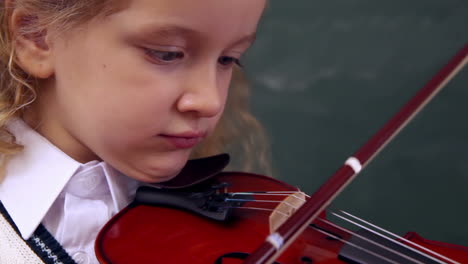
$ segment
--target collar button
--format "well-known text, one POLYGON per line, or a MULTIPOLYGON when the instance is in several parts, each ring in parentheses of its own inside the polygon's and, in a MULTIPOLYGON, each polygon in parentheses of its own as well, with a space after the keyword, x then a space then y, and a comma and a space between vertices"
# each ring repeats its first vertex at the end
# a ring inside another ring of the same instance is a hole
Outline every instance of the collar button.
POLYGON ((87 264, 91 263, 91 259, 89 255, 82 251, 77 251, 79 252, 75 252, 72 257, 75 261, 78 264, 87 264))

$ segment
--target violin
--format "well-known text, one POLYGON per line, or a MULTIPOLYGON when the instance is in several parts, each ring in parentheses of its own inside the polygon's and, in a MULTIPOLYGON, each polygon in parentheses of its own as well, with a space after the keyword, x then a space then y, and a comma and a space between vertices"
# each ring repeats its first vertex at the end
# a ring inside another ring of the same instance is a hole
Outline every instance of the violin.
POLYGON ((330 203, 359 173, 372 159, 468 61, 468 43, 380 130, 361 148, 346 160, 345 164, 310 197, 289 184, 266 176, 239 172, 221 172, 230 159, 227 154, 196 160, 189 161, 180 174, 171 181, 139 187, 134 202, 111 219, 100 232, 96 240, 95 249, 98 260, 103 264, 158 263, 191 263, 195 264, 264 263, 286 264, 391 263, 468 263, 468 247, 424 239, 416 233, 410 232, 403 237, 397 237, 393 234, 346 212, 340 212, 337 216, 360 227, 356 233, 328 221, 325 210, 330 203))

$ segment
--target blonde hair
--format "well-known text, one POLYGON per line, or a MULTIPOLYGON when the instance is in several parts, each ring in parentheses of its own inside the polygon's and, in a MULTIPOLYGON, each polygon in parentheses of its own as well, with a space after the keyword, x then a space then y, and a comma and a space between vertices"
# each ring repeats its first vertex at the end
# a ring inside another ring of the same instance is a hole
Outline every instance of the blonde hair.
MULTIPOLYGON (((22 146, 16 143, 14 137, 6 128, 7 122, 14 117, 21 117, 28 105, 34 102, 37 94, 37 80, 29 75, 18 65, 15 54, 15 39, 9 28, 9 20, 11 16, 11 11, 16 8, 21 8, 31 14, 30 19, 34 19, 34 23, 29 23, 16 34, 30 35, 35 36, 47 28, 53 27, 57 32, 78 26, 98 16, 113 12, 122 7, 122 3, 128 1, 102 0, 13 0, 4 2, 0 10, 1 27, 0 32, 0 150, 2 160, 22 150, 22 146)), ((196 148, 192 156, 197 157, 207 156, 229 151, 241 154, 235 160, 233 169, 262 172, 269 172, 268 158, 269 154, 266 137, 260 124, 249 112, 248 101, 249 92, 247 83, 241 69, 235 68, 229 96, 225 111, 213 135, 196 148)))

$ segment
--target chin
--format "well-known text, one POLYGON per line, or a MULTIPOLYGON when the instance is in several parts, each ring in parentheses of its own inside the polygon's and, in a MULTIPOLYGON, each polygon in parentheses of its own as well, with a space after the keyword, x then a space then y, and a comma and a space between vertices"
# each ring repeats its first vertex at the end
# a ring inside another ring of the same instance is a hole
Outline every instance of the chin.
POLYGON ((124 174, 136 180, 147 183, 158 183, 168 181, 176 177, 188 161, 190 155, 190 151, 175 151, 171 152, 160 153, 157 155, 135 155, 135 157, 131 159, 127 159, 125 163, 116 164, 115 168, 119 169, 124 174))
POLYGON ((157 164, 151 164, 150 167, 145 170, 140 171, 141 173, 141 177, 138 177, 138 180, 149 183, 156 183, 169 181, 177 176, 185 165, 187 163, 188 157, 184 159, 173 159, 168 162, 159 161, 157 164))
POLYGON ((159 167, 157 168, 153 168, 146 170, 141 170, 136 174, 132 174, 132 176, 131 177, 139 181, 141 181, 147 183, 157 183, 169 181, 177 176, 183 167, 182 165, 181 167, 163 168, 159 167))

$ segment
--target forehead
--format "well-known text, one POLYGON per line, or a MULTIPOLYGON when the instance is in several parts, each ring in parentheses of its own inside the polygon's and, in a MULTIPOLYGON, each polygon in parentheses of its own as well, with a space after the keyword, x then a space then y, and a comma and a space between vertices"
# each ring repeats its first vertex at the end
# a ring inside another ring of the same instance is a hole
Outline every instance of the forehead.
POLYGON ((220 38, 226 38, 250 35, 255 32, 259 20, 265 6, 266 0, 131 0, 129 4, 123 9, 118 12, 113 14, 110 19, 116 21, 123 27, 128 27, 146 29, 161 27, 166 28, 172 28, 188 29, 186 33, 191 31, 210 36, 220 38))

